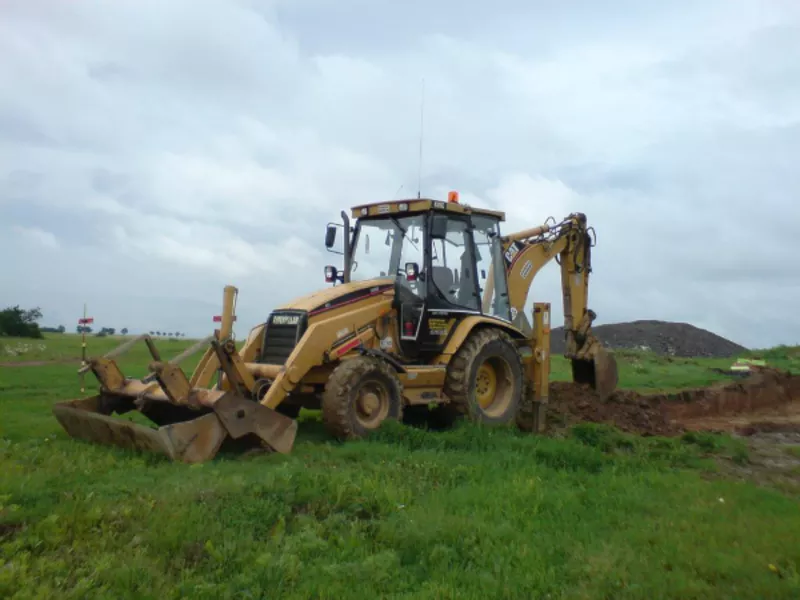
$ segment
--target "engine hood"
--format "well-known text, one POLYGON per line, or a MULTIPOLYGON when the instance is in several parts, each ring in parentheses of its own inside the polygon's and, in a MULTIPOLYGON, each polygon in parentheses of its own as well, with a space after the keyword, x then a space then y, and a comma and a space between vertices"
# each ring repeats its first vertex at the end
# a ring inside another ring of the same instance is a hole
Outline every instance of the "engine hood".
POLYGON ((290 302, 280 306, 278 310, 306 310, 310 315, 334 308, 343 304, 348 303, 393 289, 394 285, 394 278, 389 277, 346 283, 319 290, 307 295, 297 298, 290 302))

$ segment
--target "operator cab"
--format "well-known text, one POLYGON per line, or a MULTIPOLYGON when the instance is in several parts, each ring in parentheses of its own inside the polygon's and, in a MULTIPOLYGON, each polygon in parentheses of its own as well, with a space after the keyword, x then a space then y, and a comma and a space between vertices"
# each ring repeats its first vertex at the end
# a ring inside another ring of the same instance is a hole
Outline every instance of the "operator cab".
MULTIPOLYGON (((333 267, 326 267, 326 280, 343 282, 390 279, 395 287, 395 302, 400 321, 400 342, 403 354, 411 358, 435 355, 443 349, 458 322, 471 315, 483 315, 511 323, 512 317, 509 305, 507 279, 500 238, 500 222, 504 220, 504 213, 473 208, 459 204, 457 192, 450 192, 447 203, 426 199, 406 200, 353 207, 352 216, 356 218, 355 226, 350 228, 347 215, 343 212, 345 234, 344 271, 340 273, 333 267)), ((336 236, 337 224, 329 224, 326 236, 326 246, 331 249, 336 236)))

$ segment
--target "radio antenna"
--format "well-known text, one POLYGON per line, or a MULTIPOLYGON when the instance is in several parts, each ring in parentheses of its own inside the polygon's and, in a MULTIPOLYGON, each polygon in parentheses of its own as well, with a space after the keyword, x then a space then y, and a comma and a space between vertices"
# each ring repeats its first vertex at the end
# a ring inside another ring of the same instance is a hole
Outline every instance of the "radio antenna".
POLYGON ((419 148, 418 177, 418 199, 421 198, 421 176, 423 152, 423 136, 424 114, 425 81, 423 77, 422 82, 421 98, 420 113, 420 125, 419 148))

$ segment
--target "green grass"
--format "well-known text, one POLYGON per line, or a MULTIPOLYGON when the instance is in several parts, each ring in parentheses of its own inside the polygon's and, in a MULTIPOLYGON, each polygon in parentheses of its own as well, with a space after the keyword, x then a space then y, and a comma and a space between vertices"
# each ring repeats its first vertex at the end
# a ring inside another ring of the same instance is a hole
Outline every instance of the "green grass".
MULTIPOLYGON (((0 369, 0 596, 14 598, 92 598, 96 597, 203 598, 800 598, 800 513, 796 496, 720 476, 715 459, 747 463, 747 447, 726 435, 694 434, 678 438, 637 438, 600 425, 581 424, 559 439, 462 425, 442 434, 391 425, 369 440, 342 444, 331 441, 312 412, 305 416, 292 455, 222 456, 204 465, 188 466, 68 439, 49 412, 54 401, 80 396, 74 364, 0 369)), ((621 385, 643 389, 678 389, 717 380, 712 361, 668 360, 640 353, 620 354, 621 385)), ((126 373, 143 374, 145 355, 136 350, 121 363, 126 373)), ((554 376, 568 379, 567 364, 555 362, 554 376)), ((180 349, 183 341, 158 347, 180 349)))
MULTIPOLYGON (((80 362, 82 337, 77 334, 63 334, 45 333, 43 339, 38 340, 32 339, 0 337, 0 363, 19 363, 35 361, 69 361, 80 362)), ((112 350, 133 336, 120 335, 99 337, 86 335, 87 352, 88 356, 100 356, 112 350)), ((197 340, 169 338, 156 339, 157 347, 166 355, 161 358, 169 358, 192 345, 197 340)), ((138 364, 146 364, 149 354, 143 342, 134 346, 126 358, 138 364)))

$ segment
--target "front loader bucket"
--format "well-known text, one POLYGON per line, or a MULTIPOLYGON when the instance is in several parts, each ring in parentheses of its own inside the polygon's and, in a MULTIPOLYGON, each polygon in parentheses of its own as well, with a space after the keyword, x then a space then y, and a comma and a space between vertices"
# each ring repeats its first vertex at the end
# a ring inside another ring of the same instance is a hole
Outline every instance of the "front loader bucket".
POLYGON ((71 437, 105 445, 110 445, 132 450, 161 453, 173 460, 191 463, 209 460, 216 454, 228 434, 214 413, 208 413, 195 419, 154 428, 138 424, 105 414, 100 408, 102 404, 102 396, 93 396, 85 399, 56 404, 53 408, 54 414, 63 428, 71 437))
POLYGON ((175 461, 195 463, 208 461, 216 455, 226 440, 260 441, 277 452, 287 453, 292 449, 298 425, 294 420, 252 401, 238 397, 231 393, 224 393, 210 409, 200 411, 179 407, 165 401, 152 401, 143 405, 141 412, 161 426, 156 428, 138 424, 110 415, 114 412, 122 414, 136 409, 132 398, 109 395, 100 395, 57 404, 53 407, 54 415, 68 435, 77 439, 139 451, 160 453, 175 461), (191 418, 177 421, 176 415, 181 413, 191 418))
MULTIPOLYGON (((297 422, 251 399, 249 392, 255 386, 252 377, 241 369, 242 362, 230 340, 223 344, 219 342, 219 331, 214 336, 201 340, 168 362, 163 362, 150 337, 146 334, 129 340, 101 358, 92 359, 81 367, 79 374, 91 371, 101 384, 101 394, 86 398, 58 403, 53 408, 53 413, 63 428, 71 437, 122 448, 160 453, 176 461, 195 463, 211 460, 225 445, 240 446, 254 444, 282 453, 291 452, 297 432, 297 422), (130 349, 140 339, 146 343, 154 362, 149 365, 151 374, 142 379, 126 379, 114 359, 130 349), (215 355, 227 378, 231 389, 208 389, 203 377, 215 355), (193 375, 191 379, 178 367, 179 362, 211 343, 196 369, 200 379, 193 375), (125 414, 136 410, 158 427, 142 425, 112 416, 125 414)), ((229 331, 232 317, 233 288, 226 288, 224 330, 227 319, 229 331)))
POLYGON ((598 394, 602 400, 606 400, 616 389, 618 382, 618 368, 614 356, 602 347, 597 346, 589 357, 585 359, 572 359, 573 382, 590 385, 598 394))

